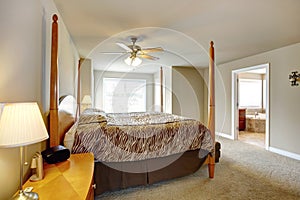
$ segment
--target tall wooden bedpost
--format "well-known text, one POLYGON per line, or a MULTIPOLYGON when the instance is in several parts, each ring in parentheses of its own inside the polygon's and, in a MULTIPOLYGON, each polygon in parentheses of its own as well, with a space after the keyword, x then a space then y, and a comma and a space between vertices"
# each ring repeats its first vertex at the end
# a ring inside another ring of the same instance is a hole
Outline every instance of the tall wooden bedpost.
POLYGON ((164 68, 160 67, 160 111, 163 112, 163 105, 164 107, 163 102, 163 69, 164 68))
MULTIPOLYGON (((214 48, 213 46, 214 44, 212 40, 210 43, 210 48, 209 55, 210 53, 209 68, 209 84, 210 102, 209 113, 208 126, 209 130, 210 130, 213 141, 214 146, 215 144, 215 73, 214 54, 214 48)), ((213 155, 209 155, 208 170, 209 168, 209 177, 212 178, 214 177, 215 158, 214 154, 213 155)))
POLYGON ((81 68, 80 70, 81 63, 81 59, 79 59, 78 64, 78 69, 77 84, 77 106, 76 111, 75 120, 76 122, 78 118, 79 118, 81 110, 80 112, 80 106, 81 94, 80 96, 81 86, 80 72, 81 68))
POLYGON ((58 24, 57 22, 58 18, 56 14, 54 14, 52 18, 53 19, 52 26, 52 35, 51 56, 51 64, 50 85, 50 114, 49 112, 50 118, 49 126, 50 136, 50 147, 56 146, 59 145, 58 126, 58 72, 57 61, 58 41, 58 24))

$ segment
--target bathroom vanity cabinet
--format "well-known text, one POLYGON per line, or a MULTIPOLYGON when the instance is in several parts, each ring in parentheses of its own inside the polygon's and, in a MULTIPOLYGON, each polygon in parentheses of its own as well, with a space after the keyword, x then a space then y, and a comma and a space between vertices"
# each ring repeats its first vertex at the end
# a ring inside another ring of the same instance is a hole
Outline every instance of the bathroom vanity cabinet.
POLYGON ((244 131, 246 126, 246 109, 239 109, 239 131, 244 131))

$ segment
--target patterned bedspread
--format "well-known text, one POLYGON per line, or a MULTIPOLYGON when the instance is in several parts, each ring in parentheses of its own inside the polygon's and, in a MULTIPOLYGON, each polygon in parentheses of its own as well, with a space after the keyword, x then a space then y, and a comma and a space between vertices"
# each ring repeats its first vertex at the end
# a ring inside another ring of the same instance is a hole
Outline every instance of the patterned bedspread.
POLYGON ((78 122, 72 152, 73 153, 93 152, 96 160, 107 162, 113 162, 134 161, 167 156, 178 153, 182 153, 188 150, 202 149, 208 152, 213 151, 213 142, 211 138, 209 130, 202 124, 198 121, 180 116, 164 113, 113 113, 104 113, 103 111, 95 109, 88 109, 83 112, 78 122))

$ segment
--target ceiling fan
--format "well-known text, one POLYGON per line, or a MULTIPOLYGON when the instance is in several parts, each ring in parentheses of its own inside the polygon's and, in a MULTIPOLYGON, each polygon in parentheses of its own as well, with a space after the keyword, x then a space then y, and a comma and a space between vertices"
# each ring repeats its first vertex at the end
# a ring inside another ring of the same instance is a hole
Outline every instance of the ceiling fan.
POLYGON ((136 45, 136 41, 139 39, 136 37, 131 37, 132 44, 128 45, 127 45, 123 43, 115 43, 119 46, 125 50, 127 51, 120 54, 125 54, 129 53, 129 56, 123 61, 127 64, 133 66, 137 66, 141 64, 142 63, 142 59, 141 58, 152 60, 157 60, 160 58, 149 55, 148 53, 155 52, 160 52, 164 51, 163 48, 159 47, 151 48, 141 48, 140 46, 136 45))

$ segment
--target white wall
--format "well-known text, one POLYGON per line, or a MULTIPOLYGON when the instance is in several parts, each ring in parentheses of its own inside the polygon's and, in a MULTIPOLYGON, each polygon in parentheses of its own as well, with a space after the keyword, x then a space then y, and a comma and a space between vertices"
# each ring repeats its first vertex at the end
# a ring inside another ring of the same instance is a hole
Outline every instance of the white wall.
MULTIPOLYGON (((38 102, 42 113, 46 113, 49 106, 49 95, 50 45, 51 22, 52 14, 57 11, 52 0, 29 0, 25 1, 13 0, 1 1, 0 12, 0 23, 1 27, 0 36, 0 58, 1 62, 0 67, 0 102, 10 102, 33 101, 38 102)), ((0 199, 8 199, 17 191, 19 184, 19 148, 10 148, 8 149, 0 149, 0 199)), ((65 66, 60 68, 65 72, 60 75, 62 81, 60 82, 62 94, 73 93, 74 89, 74 80, 73 78, 75 73, 73 63, 78 55, 64 27, 59 16, 59 25, 61 37, 59 42, 65 45, 61 45, 59 55, 63 56, 67 55, 67 58, 61 58, 61 63, 65 66), (64 85, 69 83, 69 87, 64 85)), ((45 143, 39 143, 34 145, 30 145, 27 149, 26 155, 29 161, 34 153, 45 148, 45 143)), ((28 166, 23 172, 28 175, 28 166)))
POLYGON ((300 139, 299 129, 300 111, 299 101, 300 97, 300 87, 291 87, 288 78, 292 71, 300 71, 300 43, 277 49, 271 51, 241 59, 217 66, 216 83, 217 83, 216 94, 216 116, 218 120, 216 120, 216 131, 229 135, 232 135, 231 124, 231 74, 232 70, 253 66, 266 63, 270 63, 270 130, 270 147, 300 155, 299 143, 300 139))

